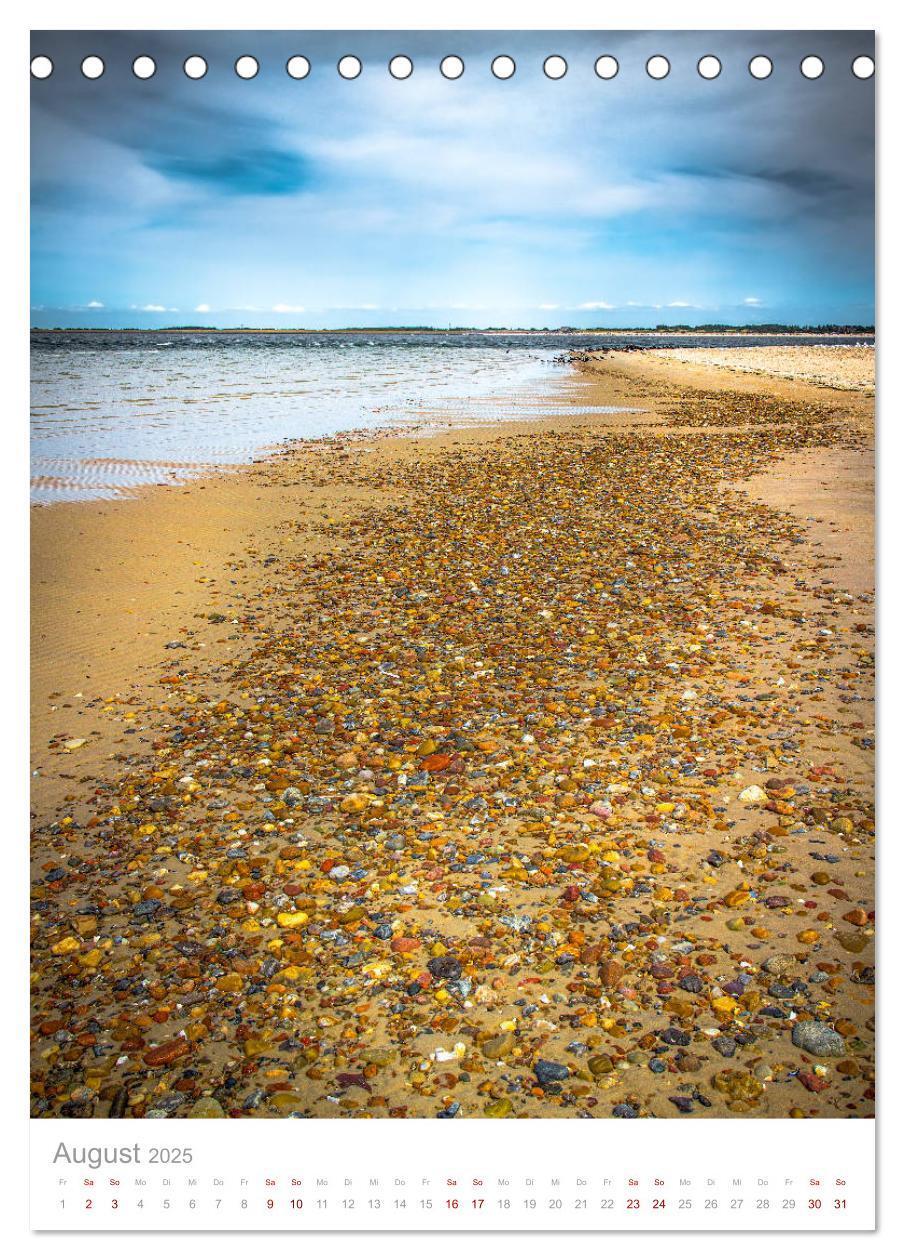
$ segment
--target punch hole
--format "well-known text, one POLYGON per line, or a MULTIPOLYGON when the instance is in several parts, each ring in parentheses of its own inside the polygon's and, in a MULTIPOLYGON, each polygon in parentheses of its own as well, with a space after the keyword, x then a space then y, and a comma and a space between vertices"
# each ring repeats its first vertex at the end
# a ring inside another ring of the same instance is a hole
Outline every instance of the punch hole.
POLYGON ((286 67, 286 71, 289 76, 294 79, 299 80, 307 77, 310 72, 310 63, 308 59, 301 55, 294 55, 287 60, 286 67))
POLYGON ((705 55, 698 60, 697 68, 698 74, 703 78, 709 80, 715 79, 720 75, 722 68, 721 62, 716 56, 710 55, 705 55))
POLYGON ((53 72, 53 63, 51 59, 43 55, 39 55, 32 58, 30 65, 30 69, 32 77, 42 80, 48 78, 53 72))
POLYGON ((413 71, 413 64, 410 58, 404 55, 398 55, 391 58, 388 66, 389 72, 392 77, 398 80, 403 80, 409 78, 413 71))
POLYGON ((440 62, 440 71, 444 78, 453 80, 459 78, 464 74, 465 66, 463 59, 456 55, 447 55, 440 62))
POLYGON ((855 77, 864 80, 873 77, 875 70, 875 64, 873 58, 863 54, 862 56, 856 57, 852 63, 852 72, 855 77))
POLYGON ((771 59, 764 55, 759 55, 752 58, 749 64, 749 72, 753 78, 762 80, 767 78, 773 73, 773 63, 771 59))
POLYGON ((597 58, 595 62, 595 73, 601 78, 607 80, 614 78, 618 74, 619 68, 619 64, 617 59, 610 55, 602 55, 597 58))
POLYGON ((243 55, 236 60, 234 68, 237 76, 246 80, 254 78, 258 73, 260 68, 257 59, 249 55, 243 55))
POLYGON ((564 77, 569 69, 566 61, 562 56, 556 55, 551 55, 546 58, 543 64, 544 75, 553 80, 558 80, 564 77))
POLYGON ((81 65, 81 72, 84 77, 93 80, 100 78, 104 74, 105 66, 103 61, 100 57, 93 55, 89 55, 82 60, 81 65))
POLYGON ((202 57, 198 55, 192 55, 185 60, 183 67, 184 72, 187 77, 196 80, 203 78, 207 74, 208 66, 206 60, 202 57))
POLYGON ((507 55, 501 55, 494 58, 491 64, 491 68, 493 75, 499 79, 505 80, 510 78, 514 75, 516 68, 516 64, 513 58, 507 55))
POLYGON ((812 55, 806 57, 801 61, 800 66, 801 74, 805 77, 811 80, 815 80, 821 77, 825 71, 824 62, 817 56, 812 55))
POLYGON ((362 69, 362 64, 359 58, 353 55, 346 55, 341 58, 337 65, 338 74, 345 79, 350 80, 357 78, 360 74, 362 69))
POLYGON ((135 77, 144 80, 150 79, 156 72, 157 67, 154 59, 149 56, 142 55, 135 58, 132 64, 132 72, 135 77))
POLYGON ((646 64, 646 69, 648 76, 656 80, 661 80, 667 77, 670 72, 670 64, 667 58, 661 55, 656 55, 649 58, 646 64))

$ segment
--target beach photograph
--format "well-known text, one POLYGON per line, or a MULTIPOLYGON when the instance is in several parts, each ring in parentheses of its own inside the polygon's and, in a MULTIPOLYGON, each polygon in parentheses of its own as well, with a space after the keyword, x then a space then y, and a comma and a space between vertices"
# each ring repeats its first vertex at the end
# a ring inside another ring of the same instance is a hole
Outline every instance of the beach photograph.
POLYGON ((31 1115, 34 1119, 842 1119, 874 1116, 875 400, 873 36, 868 32, 34 31, 31 44, 30 764, 31 1115))

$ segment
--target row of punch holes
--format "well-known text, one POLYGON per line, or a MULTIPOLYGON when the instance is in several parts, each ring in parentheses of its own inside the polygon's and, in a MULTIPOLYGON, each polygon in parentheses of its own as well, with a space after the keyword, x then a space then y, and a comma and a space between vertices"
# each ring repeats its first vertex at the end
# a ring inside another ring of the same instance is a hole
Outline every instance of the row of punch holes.
MULTIPOLYGON (((491 61, 490 70, 496 79, 507 80, 515 76, 517 67, 513 57, 499 54, 491 61)), ((348 80, 357 79, 364 69, 361 59, 351 54, 340 58, 336 67, 339 77, 348 80)), ((718 78, 724 68, 718 57, 707 54, 697 60, 697 73, 702 79, 712 80, 718 78)), ((394 79, 405 80, 413 74, 414 64, 408 56, 400 54, 389 59, 387 70, 394 79)), ((439 63, 440 74, 446 79, 455 80, 465 74, 465 62, 459 55, 447 55, 439 63)), ((652 80, 666 79, 672 68, 667 57, 657 54, 646 59, 645 71, 652 80)), ((285 70, 291 79, 304 80, 311 72, 311 62, 303 55, 293 55, 285 62, 285 70)), ((239 78, 249 80, 257 76, 261 68, 259 61, 252 55, 242 55, 234 62, 234 71, 239 78)), ((774 63, 767 55, 756 55, 748 62, 748 71, 753 78, 763 80, 773 75, 774 63)), ((799 62, 799 71, 803 77, 813 80, 821 78, 826 68, 822 58, 810 54, 799 62)), ((563 56, 551 55, 543 61, 543 71, 547 78, 558 81, 568 73, 568 63, 563 56)), ((620 70, 618 59, 605 53, 596 59, 594 69, 599 78, 606 80, 615 78, 620 70)), ((151 79, 157 73, 157 64, 151 56, 139 55, 132 61, 132 72, 137 79, 151 79)), ((87 55, 81 62, 81 73, 86 79, 95 80, 102 77, 106 68, 104 60, 96 55, 87 55)), ((201 55, 191 55, 183 63, 183 72, 190 79, 202 79, 208 73, 208 62, 201 55)), ((855 56, 851 64, 851 72, 857 79, 872 79, 875 69, 874 60, 869 55, 855 56)), ((38 55, 31 60, 31 75, 37 79, 48 79, 54 71, 53 61, 48 56, 38 55)))

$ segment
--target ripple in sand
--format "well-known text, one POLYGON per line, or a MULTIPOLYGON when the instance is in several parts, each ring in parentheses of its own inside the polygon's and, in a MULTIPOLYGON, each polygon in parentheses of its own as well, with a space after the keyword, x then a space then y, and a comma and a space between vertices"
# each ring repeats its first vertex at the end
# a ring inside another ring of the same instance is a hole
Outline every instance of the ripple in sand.
POLYGON ((43 504, 127 497, 142 487, 173 484, 211 472, 211 464, 164 461, 148 461, 99 457, 92 459, 72 459, 34 460, 31 481, 31 499, 34 504, 43 504))

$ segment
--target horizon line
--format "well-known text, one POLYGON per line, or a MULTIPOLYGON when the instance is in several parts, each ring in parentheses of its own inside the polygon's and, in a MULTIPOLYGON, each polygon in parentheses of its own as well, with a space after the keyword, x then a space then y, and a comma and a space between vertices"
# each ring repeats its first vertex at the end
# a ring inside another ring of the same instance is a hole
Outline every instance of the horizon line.
POLYGON ((832 332, 859 332, 875 334, 876 325, 837 322, 800 324, 772 322, 740 324, 710 322, 697 324, 678 323, 672 324, 579 327, 570 325, 545 326, 529 325, 499 325, 493 326, 455 325, 388 324, 384 325, 306 326, 180 324, 145 327, 134 325, 30 325, 30 332, 90 332, 94 333, 125 332, 151 333, 160 332, 260 332, 290 333, 385 332, 472 333, 491 334, 519 332, 558 334, 679 332, 688 331, 832 332))

